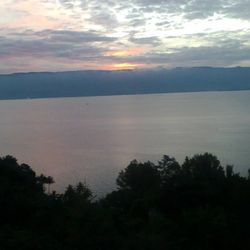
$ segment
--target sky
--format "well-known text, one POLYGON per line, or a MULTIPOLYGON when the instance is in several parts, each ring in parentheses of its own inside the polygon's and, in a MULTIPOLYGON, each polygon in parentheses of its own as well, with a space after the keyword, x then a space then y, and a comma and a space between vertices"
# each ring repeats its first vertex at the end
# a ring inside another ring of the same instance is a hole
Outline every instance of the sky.
POLYGON ((225 67, 244 66, 250 66, 250 0, 104 0, 0 0, 0 73, 43 71, 58 71, 96 69, 107 70, 133 69, 164 68, 203 66, 225 67))

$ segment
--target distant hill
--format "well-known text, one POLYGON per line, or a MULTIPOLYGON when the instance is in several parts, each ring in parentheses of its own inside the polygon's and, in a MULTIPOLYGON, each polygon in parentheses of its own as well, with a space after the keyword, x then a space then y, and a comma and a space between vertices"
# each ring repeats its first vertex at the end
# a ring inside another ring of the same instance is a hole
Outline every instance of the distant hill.
POLYGON ((134 70, 112 71, 83 71, 63 72, 17 73, 6 75, 0 75, 0 99, 44 98, 55 97, 65 97, 88 96, 111 95, 139 94, 177 92, 215 91, 250 90, 250 68, 243 67, 227 68, 197 67, 193 68, 158 69, 150 70, 134 70))

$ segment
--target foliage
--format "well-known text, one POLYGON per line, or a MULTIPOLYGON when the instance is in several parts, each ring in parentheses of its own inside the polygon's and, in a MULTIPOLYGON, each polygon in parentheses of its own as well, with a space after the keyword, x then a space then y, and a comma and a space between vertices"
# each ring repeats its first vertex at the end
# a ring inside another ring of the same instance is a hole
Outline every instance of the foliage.
POLYGON ((208 153, 186 158, 183 164, 179 164, 175 159, 166 155, 156 164, 149 162, 142 163, 135 160, 119 173, 117 180, 118 189, 108 194, 104 199, 96 200, 87 184, 80 182, 74 186, 69 185, 63 194, 59 194, 54 191, 50 193, 50 186, 55 182, 51 176, 37 175, 27 164, 18 164, 17 160, 11 156, 0 157, 0 249, 6 250, 13 249, 27 250, 32 249, 62 250, 99 249, 119 250, 134 249, 138 250, 143 249, 197 250, 224 249, 250 249, 250 242, 248 232, 250 220, 250 179, 234 173, 233 166, 228 165, 224 170, 217 157, 208 153))

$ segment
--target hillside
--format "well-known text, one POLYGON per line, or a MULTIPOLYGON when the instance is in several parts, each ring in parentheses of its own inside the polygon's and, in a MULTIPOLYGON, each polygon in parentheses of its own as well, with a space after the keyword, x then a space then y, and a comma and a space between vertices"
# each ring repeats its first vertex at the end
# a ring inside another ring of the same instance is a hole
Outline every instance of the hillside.
POLYGON ((44 98, 57 97, 92 96, 107 95, 145 94, 152 93, 185 92, 208 91, 221 91, 244 90, 250 90, 250 68, 237 67, 231 68, 195 67, 197 68, 153 69, 155 70, 134 70, 112 71, 83 71, 63 72, 19 73, 4 75, 0 75, 0 99, 44 98))

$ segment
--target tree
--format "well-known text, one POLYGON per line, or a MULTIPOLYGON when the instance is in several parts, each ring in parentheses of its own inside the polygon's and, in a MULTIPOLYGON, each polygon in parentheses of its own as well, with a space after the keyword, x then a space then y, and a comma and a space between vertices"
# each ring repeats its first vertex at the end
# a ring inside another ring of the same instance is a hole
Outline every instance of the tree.
POLYGON ((49 176, 46 176, 42 174, 38 177, 37 176, 37 181, 42 184, 43 188, 45 184, 48 184, 48 192, 50 195, 50 185, 56 182, 54 181, 53 177, 49 176))
POLYGON ((182 170, 185 175, 189 175, 193 178, 198 180, 207 180, 215 182, 225 178, 225 173, 223 168, 220 163, 220 162, 217 157, 209 153, 206 153, 202 154, 198 154, 194 155, 190 160, 187 156, 182 166, 182 170))
POLYGON ((76 203, 76 204, 88 203, 92 200, 93 196, 93 195, 90 189, 86 185, 81 182, 79 182, 75 187, 71 185, 68 186, 63 196, 64 201, 68 202, 69 203, 76 203))
POLYGON ((48 176, 47 179, 46 183, 48 184, 48 192, 50 195, 50 185, 54 183, 55 182, 53 178, 54 177, 48 176))
POLYGON ((227 165, 226 168, 226 176, 227 178, 231 178, 234 174, 233 167, 232 165, 227 165))
POLYGON ((136 193, 143 193, 154 190, 158 189, 160 184, 160 175, 158 170, 156 166, 151 162, 139 163, 138 161, 134 160, 128 165, 128 167, 127 168, 119 173, 117 180, 117 184, 119 187, 119 189, 132 191, 136 193))
POLYGON ((87 186, 88 185, 81 183, 83 182, 79 182, 76 186, 76 193, 82 198, 80 199, 88 200, 92 199, 93 195, 91 191, 87 186))
POLYGON ((175 159, 176 158, 171 157, 167 155, 164 155, 160 161, 158 161, 158 168, 160 172, 163 182, 169 181, 172 178, 176 176, 181 173, 180 172, 181 168, 179 164, 175 159))

